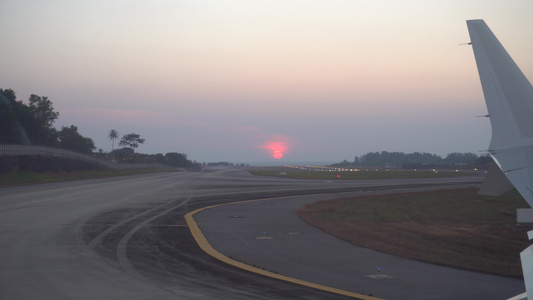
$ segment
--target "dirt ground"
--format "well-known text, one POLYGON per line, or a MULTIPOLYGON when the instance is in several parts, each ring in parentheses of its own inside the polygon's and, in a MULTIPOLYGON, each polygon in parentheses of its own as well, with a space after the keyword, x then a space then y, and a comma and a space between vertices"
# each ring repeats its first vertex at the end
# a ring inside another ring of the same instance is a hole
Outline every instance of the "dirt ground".
POLYGON ((498 198, 477 195, 477 189, 452 190, 368 197, 345 198, 319 202, 301 207, 298 212, 300 218, 306 222, 353 244, 391 254, 440 265, 511 277, 522 277, 519 253, 530 245, 526 233, 532 227, 516 226, 516 208, 528 206, 518 193, 513 192, 498 198))

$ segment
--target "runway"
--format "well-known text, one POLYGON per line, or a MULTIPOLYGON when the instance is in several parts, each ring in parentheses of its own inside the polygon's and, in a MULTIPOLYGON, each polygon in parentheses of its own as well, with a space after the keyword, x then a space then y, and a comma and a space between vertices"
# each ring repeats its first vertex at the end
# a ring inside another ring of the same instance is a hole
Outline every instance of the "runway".
POLYGON ((198 208, 222 203, 273 197, 325 194, 334 196, 354 192, 427 187, 435 185, 479 184, 480 178, 460 178, 439 180, 333 181, 317 181, 254 177, 242 170, 220 170, 212 172, 188 173, 166 173, 119 178, 82 181, 0 189, 0 299, 296 299, 348 299, 348 297, 257 275, 223 263, 203 252, 195 242, 184 219, 185 214, 198 208))

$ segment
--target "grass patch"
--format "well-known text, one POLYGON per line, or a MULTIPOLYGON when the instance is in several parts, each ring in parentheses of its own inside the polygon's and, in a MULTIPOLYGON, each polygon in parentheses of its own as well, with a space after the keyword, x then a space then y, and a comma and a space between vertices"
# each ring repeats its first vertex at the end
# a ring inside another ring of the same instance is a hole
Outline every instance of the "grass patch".
POLYGON ((172 172, 172 170, 155 168, 148 168, 142 169, 120 169, 119 170, 111 169, 92 170, 84 171, 58 172, 34 173, 36 172, 13 172, 5 174, 0 174, 0 187, 4 187, 24 185, 46 183, 66 181, 90 179, 114 177, 132 175, 152 173, 163 172, 172 172))
POLYGON ((416 193, 385 195, 336 199, 327 201, 321 201, 301 207, 298 211, 300 218, 306 222, 353 244, 391 254, 431 263, 469 270, 511 277, 522 278, 522 273, 519 253, 530 245, 527 236, 527 231, 532 228, 519 227, 516 223, 516 208, 529 207, 521 196, 515 191, 500 197, 477 196, 477 189, 461 189, 416 193))
POLYGON ((261 176, 269 176, 302 179, 342 180, 369 180, 384 179, 437 178, 468 176, 473 174, 470 172, 441 171, 437 173, 432 171, 383 170, 339 171, 316 171, 283 167, 274 167, 270 168, 266 168, 253 170, 249 170, 251 174, 261 176))

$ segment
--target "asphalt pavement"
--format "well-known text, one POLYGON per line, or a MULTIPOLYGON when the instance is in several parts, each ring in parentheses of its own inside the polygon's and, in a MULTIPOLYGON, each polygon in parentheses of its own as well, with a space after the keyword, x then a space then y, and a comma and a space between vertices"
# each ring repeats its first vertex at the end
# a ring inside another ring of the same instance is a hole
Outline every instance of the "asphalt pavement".
POLYGON ((465 278, 463 285, 471 288, 478 295, 485 286, 487 295, 498 288, 507 296, 523 290, 520 281, 475 274, 471 276, 457 271, 422 265, 357 248, 338 240, 302 223, 295 217, 294 210, 303 203, 331 196, 378 190, 385 192, 402 188, 415 188, 435 186, 478 185, 480 178, 424 180, 336 181, 299 180, 250 176, 244 170, 218 170, 213 172, 191 173, 166 173, 38 185, 0 189, 0 299, 283 299, 347 299, 347 297, 255 274, 221 262, 202 251, 193 238, 184 217, 187 213, 207 206, 239 201, 287 196, 296 197, 224 206, 198 214, 199 221, 211 241, 222 251, 250 263, 267 267, 277 272, 357 292, 396 299, 414 293, 424 299, 446 288, 457 289, 462 296, 468 289, 457 286, 457 278, 465 278), (394 279, 376 280, 363 276, 374 274, 377 267, 382 267, 384 274, 390 274, 394 279), (235 218, 235 209, 243 217, 235 218))
POLYGON ((301 221, 296 213, 297 208, 307 203, 338 197, 338 195, 320 195, 278 198, 220 206, 204 210, 194 215, 195 220, 212 247, 229 258, 290 277, 355 293, 386 299, 443 299, 506 299, 524 292, 524 284, 522 280, 484 274, 438 266, 402 258, 355 246, 323 232, 301 221))

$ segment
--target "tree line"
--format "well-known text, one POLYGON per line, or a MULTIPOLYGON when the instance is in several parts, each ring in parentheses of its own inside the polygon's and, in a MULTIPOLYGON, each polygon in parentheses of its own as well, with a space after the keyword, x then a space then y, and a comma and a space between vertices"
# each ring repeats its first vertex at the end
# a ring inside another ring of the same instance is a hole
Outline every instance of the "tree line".
POLYGON ((83 136, 78 132, 78 128, 74 125, 68 126, 64 126, 59 130, 53 127, 55 120, 59 117, 59 113, 54 110, 53 104, 48 97, 32 94, 27 103, 17 99, 15 92, 10 89, 0 89, 0 143, 5 144, 15 144, 40 145, 56 147, 83 153, 91 153, 96 148, 92 139, 83 136))
POLYGON ((341 166, 364 166, 407 168, 430 168, 446 166, 484 166, 490 164, 493 160, 487 155, 482 155, 480 156, 474 153, 468 152, 463 153, 459 152, 448 153, 444 158, 438 155, 424 152, 415 152, 411 153, 382 151, 380 152, 369 152, 360 156, 355 156, 353 162, 344 161, 334 165, 341 166))
POLYGON ((119 142, 120 149, 114 149, 114 142, 119 136, 118 131, 111 129, 108 136, 112 142, 112 150, 109 154, 100 149, 95 153, 96 147, 92 139, 81 135, 75 125, 63 126, 58 131, 53 125, 59 116, 59 112, 55 111, 52 101, 48 97, 32 94, 29 98, 27 104, 17 98, 15 92, 11 89, 0 89, 0 144, 17 144, 50 146, 87 154, 91 154, 104 159, 110 159, 120 162, 150 162, 166 164, 171 166, 187 168, 196 167, 196 163, 187 159, 187 155, 183 153, 172 152, 152 155, 135 153, 135 149, 145 142, 145 138, 141 138, 139 134, 131 133, 123 135, 119 142))
POLYGON ((93 154, 98 157, 109 160, 116 163, 156 163, 163 164, 178 168, 197 169, 201 168, 200 164, 195 161, 192 161, 187 158, 187 153, 170 152, 163 155, 162 153, 152 154, 135 153, 133 149, 128 147, 122 147, 124 148, 115 149, 108 153, 101 152, 93 154))

